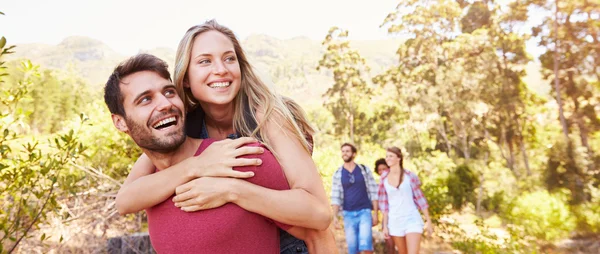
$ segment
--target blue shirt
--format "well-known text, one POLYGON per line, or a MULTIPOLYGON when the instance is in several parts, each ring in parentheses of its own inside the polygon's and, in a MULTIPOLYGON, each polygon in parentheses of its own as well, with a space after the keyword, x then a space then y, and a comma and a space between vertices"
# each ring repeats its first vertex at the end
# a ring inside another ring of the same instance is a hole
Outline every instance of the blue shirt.
POLYGON ((361 170, 357 164, 351 174, 347 169, 342 169, 342 175, 341 179, 342 183, 344 199, 343 208, 344 211, 355 211, 363 209, 372 209, 372 204, 367 192, 367 188, 364 177, 361 172, 361 170))

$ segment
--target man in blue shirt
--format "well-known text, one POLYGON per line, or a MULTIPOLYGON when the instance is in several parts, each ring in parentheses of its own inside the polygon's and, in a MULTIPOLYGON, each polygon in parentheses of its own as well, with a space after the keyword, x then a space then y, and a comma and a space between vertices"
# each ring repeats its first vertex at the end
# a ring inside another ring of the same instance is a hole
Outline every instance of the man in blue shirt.
MULTIPOLYGON (((331 201, 333 209, 334 215, 338 214, 341 206, 344 220, 344 227, 349 254, 366 253, 373 253, 372 226, 378 225, 378 215, 371 212, 377 210, 377 184, 370 170, 365 166, 354 162, 357 152, 356 147, 349 143, 344 143, 341 147, 342 157, 344 164, 333 174, 331 201)), ((334 226, 339 227, 337 216, 334 216, 334 226)))

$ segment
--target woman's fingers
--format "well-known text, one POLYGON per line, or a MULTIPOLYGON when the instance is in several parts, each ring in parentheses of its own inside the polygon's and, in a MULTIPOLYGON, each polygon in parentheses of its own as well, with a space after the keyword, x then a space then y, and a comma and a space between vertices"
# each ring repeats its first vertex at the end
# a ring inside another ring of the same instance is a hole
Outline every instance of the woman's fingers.
POLYGON ((191 205, 193 206, 181 207, 181 208, 183 211, 188 212, 194 212, 202 209, 202 207, 197 205, 191 205))
POLYGON ((194 196, 191 191, 187 191, 185 192, 179 193, 174 197, 172 201, 175 203, 177 203, 185 201, 190 199, 194 197, 194 196))
POLYGON ((239 178, 249 178, 254 176, 254 172, 250 171, 246 172, 237 171, 233 170, 231 170, 228 175, 224 176, 226 177, 239 178))
POLYGON ((176 207, 180 207, 182 208, 184 207, 197 206, 201 205, 197 200, 193 199, 187 199, 187 200, 179 202, 176 202, 175 205, 176 207))
POLYGON ((257 166, 262 164, 262 160, 258 158, 238 158, 231 161, 229 167, 234 167, 253 166, 257 166))
POLYGON ((264 153, 264 149, 262 147, 244 146, 246 147, 241 147, 236 149, 234 153, 234 157, 238 157, 246 155, 260 154, 264 153))
POLYGON ((178 195, 185 192, 190 191, 192 187, 194 185, 190 183, 192 182, 188 182, 188 183, 178 186, 175 191, 176 195, 178 195))
POLYGON ((237 148, 250 143, 254 143, 259 142, 255 139, 250 137, 242 137, 237 139, 231 140, 227 143, 232 147, 237 148))

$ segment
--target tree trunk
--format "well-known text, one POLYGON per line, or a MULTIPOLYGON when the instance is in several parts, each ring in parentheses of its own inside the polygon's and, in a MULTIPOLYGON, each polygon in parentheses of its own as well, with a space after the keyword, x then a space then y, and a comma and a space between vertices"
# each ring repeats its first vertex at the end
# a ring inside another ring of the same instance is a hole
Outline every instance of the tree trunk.
POLYGON ((511 144, 507 141, 505 128, 502 124, 501 129, 501 131, 500 150, 503 157, 506 161, 507 165, 508 168, 516 175, 514 167, 514 153, 513 155, 511 144), (508 146, 509 154, 505 155, 503 147, 506 145, 507 148, 508 146))
MULTIPOLYGON (((463 151, 465 158, 467 161, 470 160, 470 154, 469 143, 468 136, 465 131, 463 131, 462 139, 463 147, 463 151)), ((464 130, 464 128, 462 129, 464 130)))
POLYGON ((554 83, 556 94, 556 99, 559 109, 559 116, 562 127, 563 133, 565 137, 565 141, 569 142, 569 135, 568 128, 564 114, 563 104, 561 98, 561 92, 558 73, 559 67, 559 59, 558 54, 559 46, 558 48, 559 43, 558 38, 558 11, 559 13, 558 5, 558 0, 555 0, 555 11, 554 28, 555 32, 554 37, 555 35, 554 66, 554 83))
POLYGON ((437 127, 438 131, 444 140, 444 141, 446 145, 447 149, 446 153, 448 157, 450 157, 451 145, 447 137, 447 135, 445 131, 445 127, 443 121, 438 128, 437 127))
POLYGON ((350 138, 350 142, 355 145, 354 134, 354 111, 352 103, 352 92, 351 94, 352 87, 350 86, 348 90, 349 96, 348 95, 349 114, 349 125, 350 131, 349 129, 350 138))
MULTIPOLYGON (((480 173, 480 177, 479 190, 476 203, 476 214, 481 217, 481 204, 483 196, 483 190, 484 192, 483 186, 485 179, 483 172, 478 172, 480 173)), ((488 164, 488 160, 489 152, 486 152, 484 158, 484 169, 486 168, 488 164)))
POLYGON ((517 177, 518 180, 519 173, 518 175, 514 166, 515 162, 514 147, 513 148, 514 141, 513 143, 511 139, 511 142, 508 142, 507 144, 509 149, 510 163, 510 167, 509 167, 517 177))
POLYGON ((594 153, 589 143, 589 132, 582 118, 578 116, 577 122, 579 129, 581 142, 583 146, 587 149, 587 154, 589 159, 591 163, 589 163, 588 168, 588 170, 593 171, 595 167, 593 157, 594 159, 594 153))
POLYGON ((525 143, 523 139, 523 137, 521 137, 520 147, 524 162, 527 173, 527 176, 531 176, 531 171, 528 159, 527 151, 526 150, 525 143))
POLYGON ((527 153, 525 145, 525 139, 523 135, 524 129, 524 128, 517 119, 516 121, 515 119, 515 123, 517 126, 517 130, 519 130, 519 140, 520 150, 523 157, 523 159, 527 174, 527 176, 531 176, 531 171, 530 167, 527 153))

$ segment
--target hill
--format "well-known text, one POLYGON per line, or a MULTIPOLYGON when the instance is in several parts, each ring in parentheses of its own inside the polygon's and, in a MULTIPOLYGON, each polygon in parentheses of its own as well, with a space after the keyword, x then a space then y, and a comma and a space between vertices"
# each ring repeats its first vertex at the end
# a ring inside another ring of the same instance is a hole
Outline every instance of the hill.
MULTIPOLYGON (((242 41, 242 45, 251 62, 265 80, 271 81, 279 92, 300 101, 304 104, 321 103, 321 96, 333 82, 330 73, 317 71, 316 67, 324 51, 320 41, 312 40, 306 37, 299 37, 283 40, 265 35, 251 35, 242 41)), ((17 45, 16 52, 11 58, 26 58, 45 67, 70 71, 77 73, 95 87, 101 88, 109 74, 118 63, 128 57, 116 52, 100 41, 86 37, 68 37, 57 45, 33 44, 25 44, 17 45)), ((366 60, 373 76, 380 73, 397 61, 395 53, 402 40, 396 39, 374 40, 352 41, 350 45, 359 51, 366 60)), ((540 80, 539 67, 534 64, 527 65, 528 76, 526 80, 530 88, 539 93, 547 93, 549 88, 546 82, 540 80)), ((172 48, 160 48, 140 50, 142 52, 153 54, 165 60, 173 67, 175 56, 175 44, 172 48)))

